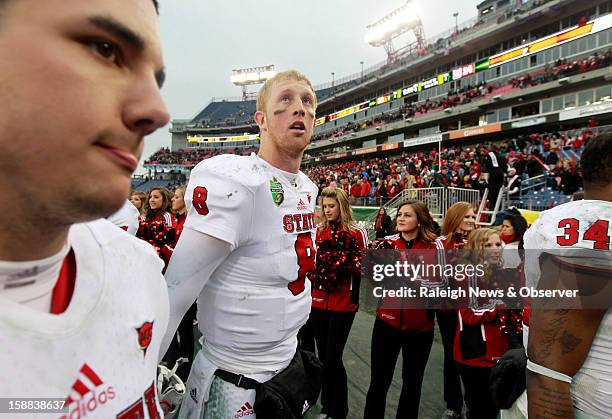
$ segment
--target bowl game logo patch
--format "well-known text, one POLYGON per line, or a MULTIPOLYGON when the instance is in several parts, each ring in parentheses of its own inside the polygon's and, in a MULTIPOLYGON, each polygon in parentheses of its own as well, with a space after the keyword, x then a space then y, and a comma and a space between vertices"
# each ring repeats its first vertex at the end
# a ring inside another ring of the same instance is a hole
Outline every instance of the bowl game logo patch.
POLYGON ((284 200, 284 192, 283 188, 281 184, 276 177, 273 177, 270 181, 270 189, 272 196, 273 202, 278 206, 280 206, 284 200))

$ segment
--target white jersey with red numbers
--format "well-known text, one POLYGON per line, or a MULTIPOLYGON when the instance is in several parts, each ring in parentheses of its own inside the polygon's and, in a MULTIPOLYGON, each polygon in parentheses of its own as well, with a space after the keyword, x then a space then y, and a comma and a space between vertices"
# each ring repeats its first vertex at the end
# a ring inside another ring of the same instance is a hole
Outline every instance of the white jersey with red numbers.
MULTIPOLYGON (((612 233, 612 202, 593 200, 582 200, 564 204, 543 212, 526 233, 524 237, 524 246, 526 255, 525 272, 527 285, 536 287, 541 276, 539 258, 542 253, 554 254, 560 263, 607 275, 612 281, 612 253, 610 249, 610 237, 612 233)), ((612 407, 612 312, 609 308, 602 320, 584 364, 572 380, 572 394, 575 406, 586 413, 598 417, 609 417, 612 407)))
MULTIPOLYGON (((315 268, 315 225, 314 212, 318 189, 302 172, 295 174, 284 172, 270 165, 255 154, 248 156, 222 155, 201 162, 192 170, 185 197, 188 214, 184 226, 230 243, 232 251, 211 276, 198 297, 198 322, 204 337, 203 350, 207 358, 219 367, 230 371, 259 372, 277 371, 288 365, 296 350, 298 330, 306 321, 310 311, 311 299, 310 281, 305 276, 315 268)), ((194 257, 207 249, 192 249, 194 257)))
POLYGON ((168 321, 168 299, 166 286, 161 273, 162 263, 149 245, 122 232, 105 219, 92 222, 74 225, 70 228, 68 241, 76 260, 76 273, 72 297, 66 311, 58 315, 41 312, 3 297, 0 292, 0 364, 1 368, 0 397, 13 399, 34 398, 56 398, 66 402, 66 413, 45 414, 29 413, 22 416, 30 418, 119 418, 124 419, 155 418, 162 414, 157 400, 156 375, 160 346, 168 321))
POLYGON ((118 211, 107 218, 111 222, 116 225, 130 234, 135 236, 139 226, 139 217, 140 215, 138 210, 130 201, 126 201, 126 202, 118 211))

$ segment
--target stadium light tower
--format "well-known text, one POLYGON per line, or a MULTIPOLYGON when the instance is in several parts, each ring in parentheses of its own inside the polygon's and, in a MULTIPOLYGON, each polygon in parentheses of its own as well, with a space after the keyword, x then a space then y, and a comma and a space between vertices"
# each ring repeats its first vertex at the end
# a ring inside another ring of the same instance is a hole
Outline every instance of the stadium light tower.
POLYGON ((242 86, 243 100, 246 101, 249 96, 247 89, 247 86, 252 85, 261 84, 275 75, 274 65, 268 65, 268 66, 248 68, 238 69, 233 69, 231 79, 230 77, 230 82, 237 86, 242 86))
POLYGON ((425 36, 422 23, 413 0, 408 0, 404 5, 394 10, 374 23, 367 25, 367 32, 365 36, 365 42, 372 46, 378 47, 383 46, 387 54, 388 62, 391 63, 406 52, 411 52, 415 46, 416 51, 421 54, 425 52, 425 36), (409 31, 413 31, 416 38, 416 43, 407 45, 396 52, 392 40, 404 34, 409 31))

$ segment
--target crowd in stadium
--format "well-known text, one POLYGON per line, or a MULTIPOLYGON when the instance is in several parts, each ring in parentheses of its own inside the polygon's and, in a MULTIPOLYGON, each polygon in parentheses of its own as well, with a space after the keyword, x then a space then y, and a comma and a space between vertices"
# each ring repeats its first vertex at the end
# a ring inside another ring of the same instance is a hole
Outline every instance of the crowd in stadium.
POLYGON ((208 148, 204 149, 198 148, 192 148, 182 149, 175 151, 171 151, 166 147, 155 152, 146 160, 144 164, 177 165, 192 166, 205 159, 221 154, 232 154, 247 155, 257 150, 256 148, 240 148, 208 148))
MULTIPOLYGON (((483 160, 490 151, 498 153, 508 171, 507 181, 514 180, 507 185, 510 200, 520 198, 520 181, 544 174, 548 175, 548 186, 569 196, 581 187, 581 178, 577 165, 584 142, 594 134, 591 129, 596 123, 592 119, 587 128, 564 132, 534 133, 519 136, 514 139, 483 143, 477 145, 442 147, 438 157, 438 150, 404 152, 400 155, 386 157, 378 156, 334 163, 320 164, 304 169, 305 173, 322 189, 329 186, 343 188, 349 195, 352 203, 375 205, 384 203, 398 195, 403 189, 437 187, 453 187, 481 190, 490 189, 489 180, 482 175, 483 160)), ((147 163, 183 165, 192 166, 205 159, 228 152, 223 149, 185 149, 173 152, 164 147, 151 156, 147 163)), ((232 149, 234 154, 245 155, 256 152, 256 148, 232 149)))
POLYGON ((592 55, 579 60, 568 61, 567 59, 559 59, 552 65, 546 65, 544 70, 536 73, 524 75, 510 80, 510 85, 514 87, 524 88, 551 81, 556 80, 560 78, 572 76, 601 68, 607 67, 611 64, 612 56, 612 50, 609 50, 602 54, 596 52, 592 55))
POLYGON ((546 173, 555 181, 549 185, 569 196, 580 188, 580 176, 577 167, 577 158, 585 140, 592 136, 592 131, 587 128, 583 130, 577 130, 571 135, 556 133, 534 133, 511 140, 502 141, 474 146, 465 146, 443 147, 439 157, 437 148, 431 151, 405 152, 400 156, 388 157, 378 157, 315 166, 306 171, 307 175, 321 187, 337 185, 346 190, 354 201, 370 204, 384 202, 394 197, 403 189, 446 186, 484 190, 487 186, 487 182, 481 174, 482 160, 490 150, 500 154, 510 171, 522 178, 530 178, 546 173))
POLYGON ((596 53, 586 58, 569 62, 565 59, 556 61, 554 65, 548 66, 543 70, 525 74, 510 80, 502 84, 482 83, 477 86, 465 86, 454 92, 449 92, 446 98, 434 100, 426 100, 422 102, 406 104, 399 109, 387 112, 359 122, 349 122, 345 125, 313 136, 313 142, 341 136, 366 129, 409 118, 415 118, 430 112, 440 111, 450 107, 469 103, 480 98, 494 96, 497 90, 503 87, 524 88, 605 67, 610 65, 612 53, 609 49, 606 53, 600 54, 596 53))

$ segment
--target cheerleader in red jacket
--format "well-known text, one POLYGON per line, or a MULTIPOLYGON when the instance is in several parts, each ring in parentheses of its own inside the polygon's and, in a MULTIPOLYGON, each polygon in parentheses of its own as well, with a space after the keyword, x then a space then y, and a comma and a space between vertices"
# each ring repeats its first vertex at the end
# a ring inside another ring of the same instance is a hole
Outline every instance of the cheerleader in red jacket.
POLYGON ((317 247, 317 265, 312 278, 312 308, 310 317, 319 357, 324 366, 324 373, 322 389, 322 413, 333 419, 343 419, 348 415, 347 378, 342 356, 355 315, 358 309, 360 278, 360 262, 361 252, 368 245, 367 231, 355 224, 347 193, 340 188, 324 188, 321 193, 324 219, 317 231, 316 241, 317 247))
POLYGON ((158 187, 153 187, 149 192, 145 213, 142 219, 138 230, 136 236, 152 244, 166 266, 169 261, 166 255, 171 252, 166 253, 163 249, 167 246, 173 246, 175 241, 174 216, 169 212, 171 203, 171 197, 170 193, 166 188, 158 187))
MULTIPOLYGON (((468 307, 458 309, 458 323, 454 346, 454 355, 465 390, 465 400, 468 410, 467 419, 496 419, 500 410, 493 403, 489 388, 489 377, 491 369, 499 358, 508 350, 508 339, 504 332, 504 317, 507 311, 502 300, 485 297, 472 297, 468 307)), ((482 266, 484 273, 482 277, 474 276, 467 283, 472 288, 478 286, 481 290, 492 288, 493 280, 502 276, 502 242, 497 230, 482 227, 471 234, 460 261, 462 263, 482 266)))
MULTIPOLYGON (((393 378, 396 363, 401 349, 403 358, 402 376, 403 382, 396 418, 418 418, 422 381, 433 340, 434 330, 434 317, 430 310, 415 308, 414 299, 384 298, 380 301, 373 329, 371 353, 371 380, 367 395, 364 415, 364 419, 384 418, 387 393, 393 378), (407 307, 412 303, 411 309, 407 307)), ((434 223, 427 207, 421 201, 408 201, 398 206, 396 218, 397 235, 385 237, 385 246, 377 248, 410 249, 404 257, 411 258, 418 257, 420 261, 429 264, 436 264, 438 260, 435 241, 434 223)))
MULTIPOLYGON (((463 398, 459 374, 453 359, 453 349, 455 334, 457 326, 457 317, 454 309, 440 309, 435 312, 443 343, 444 353, 444 398, 447 409, 444 414, 444 419, 460 419, 463 406, 463 398)), ((437 243, 445 248, 445 263, 453 264, 459 257, 468 240, 470 233, 474 230, 476 217, 475 212, 471 204, 467 202, 457 202, 448 209, 443 220, 442 235, 437 239, 437 243)), ((452 282, 453 278, 445 278, 447 282, 452 282)))

